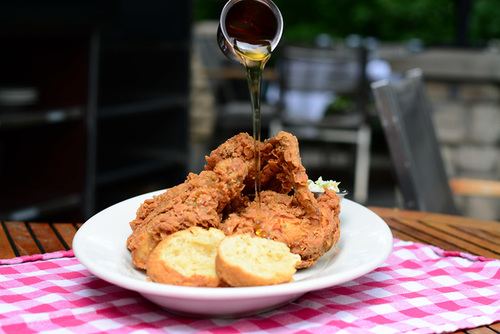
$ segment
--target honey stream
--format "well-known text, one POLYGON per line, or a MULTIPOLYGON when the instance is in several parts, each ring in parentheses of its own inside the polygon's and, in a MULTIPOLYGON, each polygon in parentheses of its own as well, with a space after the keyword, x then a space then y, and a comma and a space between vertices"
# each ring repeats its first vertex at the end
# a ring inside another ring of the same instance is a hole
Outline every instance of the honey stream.
POLYGON ((266 237, 261 229, 261 153, 260 149, 261 143, 261 100, 262 74, 265 66, 271 56, 272 43, 279 31, 279 22, 277 16, 265 1, 257 0, 240 0, 234 2, 228 11, 222 24, 226 29, 229 42, 236 55, 244 66, 249 88, 252 112, 252 121, 254 145, 255 189, 256 219, 254 223, 254 229, 256 234, 262 237, 266 237))
POLYGON ((245 68, 249 88, 252 111, 253 132, 254 146, 255 180, 255 199, 257 206, 257 220, 254 227, 256 235, 264 236, 260 227, 261 197, 261 154, 260 150, 261 134, 261 103, 262 99, 261 95, 262 77, 262 73, 265 66, 271 55, 271 46, 269 41, 259 41, 259 43, 246 43, 241 41, 235 40, 234 49, 241 60, 245 68))
POLYGON ((245 69, 249 88, 252 111, 254 150, 255 174, 256 179, 255 186, 255 200, 260 204, 260 193, 261 189, 260 166, 261 117, 261 99, 262 73, 265 65, 271 56, 270 43, 265 41, 260 44, 252 44, 241 42, 236 40, 234 49, 241 59, 245 69))

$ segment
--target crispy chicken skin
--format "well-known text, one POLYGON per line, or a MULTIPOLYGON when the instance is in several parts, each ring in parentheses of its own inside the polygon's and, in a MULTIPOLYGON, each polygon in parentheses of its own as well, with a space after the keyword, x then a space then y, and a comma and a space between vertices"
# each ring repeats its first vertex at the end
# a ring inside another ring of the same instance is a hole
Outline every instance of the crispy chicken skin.
POLYGON ((207 164, 205 166, 205 170, 213 170, 217 163, 223 160, 228 159, 240 158, 247 164, 248 174, 245 180, 245 186, 244 193, 253 193, 255 188, 255 160, 254 139, 247 133, 241 133, 232 137, 212 151, 210 155, 206 157, 207 164))
POLYGON ((260 212, 257 202, 241 202, 246 204, 246 208, 232 208, 238 212, 231 214, 221 224, 221 228, 226 235, 237 233, 251 233, 255 231, 260 236, 283 242, 295 253, 301 255, 302 261, 298 268, 305 268, 315 264, 319 258, 333 246, 338 240, 340 233, 338 216, 340 212, 339 198, 334 191, 327 191, 317 199, 309 190, 307 185, 308 177, 301 161, 298 142, 295 136, 285 132, 280 132, 276 136, 265 141, 261 149, 262 169, 261 174, 263 191, 261 195, 260 212))
MULTIPOLYGON (((301 161, 298 142, 295 136, 281 130, 276 136, 266 140, 260 144, 261 154, 261 181, 262 189, 271 190, 281 193, 289 193, 295 183, 307 185, 308 177, 301 161)), ((226 159, 240 158, 246 162, 249 171, 245 181, 246 187, 244 192, 253 194, 255 187, 254 139, 248 133, 240 133, 226 141, 213 151, 206 159, 205 170, 212 170, 217 163, 226 159)))
POLYGON ((132 252, 133 264, 139 268, 145 268, 148 257, 155 246, 168 235, 180 230, 195 226, 220 228, 226 235, 241 233, 251 233, 285 243, 293 253, 301 255, 302 262, 296 268, 306 268, 315 264, 319 258, 336 244, 340 236, 339 220, 340 206, 338 197, 334 191, 327 190, 316 199, 307 186, 308 177, 299 155, 299 145, 296 137, 286 132, 281 132, 260 144, 261 154, 261 181, 262 189, 260 202, 254 201, 255 183, 255 169, 254 140, 249 134, 241 133, 229 139, 206 157, 207 163, 204 170, 199 175, 190 174, 185 182, 152 199, 146 200, 137 211, 136 219, 130 223, 133 232, 127 241, 127 246, 132 252))
POLYGON ((212 171, 203 171, 198 175, 191 173, 185 182, 168 190, 152 199, 146 200, 137 210, 136 219, 129 223, 133 231, 127 241, 127 247, 131 252, 134 266, 144 269, 150 253, 159 242, 169 235, 179 230, 187 229, 192 226, 200 226, 206 228, 213 227, 218 228, 222 218, 222 211, 231 200, 240 194, 244 186, 243 182, 248 173, 246 165, 240 158, 222 160, 217 163, 212 171))
POLYGON ((338 197, 333 191, 329 190, 320 196, 314 205, 318 207, 318 212, 310 212, 300 204, 296 197, 271 191, 262 191, 260 216, 257 202, 253 202, 238 214, 232 214, 221 223, 221 229, 227 235, 243 233, 255 233, 260 236, 285 243, 290 249, 292 253, 299 254, 302 260, 297 269, 310 267, 337 242, 340 234, 338 212, 339 214, 338 197))

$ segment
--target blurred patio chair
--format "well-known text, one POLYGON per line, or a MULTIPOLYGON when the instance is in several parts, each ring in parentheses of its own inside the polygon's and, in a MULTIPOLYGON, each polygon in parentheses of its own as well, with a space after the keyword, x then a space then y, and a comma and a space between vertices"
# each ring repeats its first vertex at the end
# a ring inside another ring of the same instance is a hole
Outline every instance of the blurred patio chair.
POLYGON ((421 68, 408 71, 405 75, 404 79, 399 82, 391 82, 387 80, 381 80, 371 84, 377 108, 385 134, 402 198, 405 209, 451 214, 462 214, 456 204, 454 195, 475 195, 493 197, 500 197, 500 182, 496 181, 465 179, 455 178, 449 179, 446 171, 432 119, 432 107, 425 90, 421 68))
MULTIPOLYGON (((210 88, 215 99, 216 118, 211 143, 212 148, 218 145, 230 137, 240 132, 247 132, 252 136, 252 111, 247 81, 244 66, 227 58, 219 49, 216 36, 218 21, 207 21, 198 23, 194 26, 193 33, 194 49, 202 63, 204 71, 209 83, 210 88)), ((270 105, 264 101, 261 106, 261 115, 262 131, 268 131, 269 124, 277 112, 276 106, 270 105)), ((263 74, 265 82, 272 76, 273 69, 266 68, 263 74)))
POLYGON ((280 85, 280 104, 278 116, 272 122, 270 128, 270 136, 281 130, 288 131, 297 137, 301 143, 308 142, 322 144, 355 144, 356 152, 355 158, 353 198, 356 202, 365 203, 368 196, 370 163, 371 129, 367 122, 365 106, 366 102, 366 93, 369 89, 365 77, 366 51, 361 48, 330 48, 291 46, 285 46, 280 51, 277 63, 280 85), (352 100, 354 106, 349 110, 344 110, 334 113, 325 112, 339 96, 349 96, 352 100))

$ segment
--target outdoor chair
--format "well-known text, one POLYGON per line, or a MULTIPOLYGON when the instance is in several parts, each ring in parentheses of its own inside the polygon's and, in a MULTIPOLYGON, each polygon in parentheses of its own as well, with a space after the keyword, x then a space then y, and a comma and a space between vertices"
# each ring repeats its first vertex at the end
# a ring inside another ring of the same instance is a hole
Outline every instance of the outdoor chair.
MULTIPOLYGON (((280 82, 280 103, 278 115, 270 125, 271 136, 281 130, 287 131, 296 136, 301 143, 315 143, 324 147, 333 144, 349 144, 355 146, 353 199, 357 202, 364 203, 368 196, 370 164, 371 128, 367 123, 365 106, 366 102, 366 94, 369 88, 365 80, 365 71, 366 55, 361 48, 330 48, 291 46, 285 46, 280 51, 278 60, 276 65, 280 82), (340 96, 347 96, 352 97, 352 108, 335 113, 328 113, 327 109, 340 96)), ((322 154, 327 156, 328 152, 325 148, 322 154)))
MULTIPOLYGON (((241 63, 231 60, 224 55, 218 47, 216 34, 218 21, 199 22, 194 28, 194 48, 202 63, 202 69, 207 80, 209 89, 215 100, 215 117, 213 133, 208 145, 211 150, 229 138, 241 132, 247 132, 252 136, 252 111, 248 85, 244 67, 241 63)), ((269 124, 277 112, 277 107, 263 101, 261 108, 261 117, 262 131, 268 132, 269 124)), ((274 80, 272 69, 266 68, 263 74, 265 83, 274 80)))
POLYGON ((441 154, 439 141, 436 134, 432 118, 432 105, 426 93, 421 69, 413 69, 406 73, 404 79, 398 82, 392 82, 388 80, 381 80, 371 84, 375 101, 387 142, 403 203, 404 209, 450 214, 462 214, 456 204, 454 195, 469 195, 495 197, 500 197, 500 182, 495 181, 453 178, 449 179, 441 154))

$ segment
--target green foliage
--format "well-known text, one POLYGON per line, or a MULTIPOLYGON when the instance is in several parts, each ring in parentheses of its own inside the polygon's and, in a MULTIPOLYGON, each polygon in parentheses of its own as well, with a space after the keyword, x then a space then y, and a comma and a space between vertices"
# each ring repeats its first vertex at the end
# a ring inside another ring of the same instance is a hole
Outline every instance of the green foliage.
POLYGON ((221 10, 225 3, 225 0, 194 0, 194 4, 195 8, 194 13, 194 19, 198 21, 205 20, 218 20, 221 10))
POLYGON ((470 38, 475 41, 487 40, 493 38, 500 39, 500 19, 499 15, 500 11, 500 0, 474 0, 473 5, 473 12, 475 14, 471 17, 470 26, 470 38))
POLYGON ((420 38, 432 44, 452 41, 454 37, 453 5, 452 0, 371 0, 313 0, 309 1, 295 0, 275 0, 276 4, 280 7, 287 24, 286 37, 292 40, 303 39, 308 32, 314 33, 308 36, 309 40, 314 34, 325 33, 337 37, 344 37, 350 34, 358 34, 364 36, 373 36, 383 40, 398 41, 407 40, 411 38, 420 38))
MULTIPOLYGON (((289 41, 312 41, 317 34, 325 33, 333 37, 342 38, 350 34, 358 34, 364 36, 372 36, 384 41, 404 41, 413 38, 421 38, 427 45, 446 44, 451 44, 455 41, 456 29, 456 0, 301 0, 274 0, 282 12, 285 21, 284 38, 289 41)), ((492 38, 500 38, 500 20, 497 15, 500 11, 500 0, 473 0, 470 21, 469 37, 473 44, 483 43, 492 38)), ((217 19, 225 0, 195 0, 195 11, 197 19, 217 19)))

